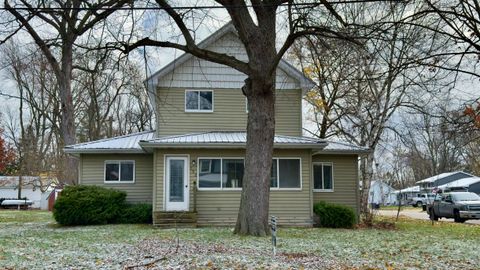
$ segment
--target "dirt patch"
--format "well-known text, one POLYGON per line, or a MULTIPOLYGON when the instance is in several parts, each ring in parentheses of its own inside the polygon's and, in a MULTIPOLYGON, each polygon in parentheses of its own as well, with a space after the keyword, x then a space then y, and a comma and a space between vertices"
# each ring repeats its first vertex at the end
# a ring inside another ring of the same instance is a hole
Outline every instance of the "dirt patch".
POLYGON ((396 224, 392 222, 384 221, 376 221, 374 222, 369 224, 365 223, 361 223, 356 225, 356 228, 359 229, 371 229, 390 230, 397 230, 396 224))

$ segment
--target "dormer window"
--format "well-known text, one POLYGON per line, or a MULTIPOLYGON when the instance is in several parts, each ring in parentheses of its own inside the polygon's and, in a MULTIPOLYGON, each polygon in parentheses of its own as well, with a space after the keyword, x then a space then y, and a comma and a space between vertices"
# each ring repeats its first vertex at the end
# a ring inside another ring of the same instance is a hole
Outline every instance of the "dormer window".
POLYGON ((213 90, 185 90, 185 112, 213 112, 213 90))

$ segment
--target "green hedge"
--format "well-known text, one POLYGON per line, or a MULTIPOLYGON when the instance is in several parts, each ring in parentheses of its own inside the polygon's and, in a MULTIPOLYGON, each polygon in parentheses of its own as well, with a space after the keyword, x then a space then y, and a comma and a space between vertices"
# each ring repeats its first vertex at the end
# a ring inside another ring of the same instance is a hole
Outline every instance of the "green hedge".
POLYGON ((127 204, 122 210, 119 216, 116 221, 118 223, 152 223, 152 205, 150 204, 127 204))
POLYGON ((351 207, 335 204, 322 201, 314 204, 314 211, 318 216, 320 221, 319 225, 323 227, 336 228, 352 228, 356 223, 356 215, 354 211, 351 207))
POLYGON ((151 223, 152 210, 151 205, 142 204, 136 205, 130 205, 126 203, 126 193, 122 191, 95 186, 90 186, 78 185, 76 186, 68 186, 64 188, 56 202, 53 209, 53 215, 56 221, 62 225, 89 225, 115 223, 151 223))

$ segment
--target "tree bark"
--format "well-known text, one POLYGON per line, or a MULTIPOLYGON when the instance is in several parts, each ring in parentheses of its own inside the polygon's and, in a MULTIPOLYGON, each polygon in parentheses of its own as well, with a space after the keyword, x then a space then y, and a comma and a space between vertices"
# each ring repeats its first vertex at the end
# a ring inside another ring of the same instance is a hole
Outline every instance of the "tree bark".
MULTIPOLYGON (((66 146, 75 144, 76 140, 75 126, 72 91, 72 72, 73 50, 73 41, 74 37, 72 37, 72 41, 66 41, 62 48, 61 73, 57 77, 59 88, 59 92, 61 107, 61 123, 60 127, 62 136, 61 137, 62 141, 61 149, 66 146)), ((75 184, 77 179, 76 180, 78 165, 78 160, 72 156, 64 153, 64 168, 62 168, 60 176, 62 182, 70 184, 75 184)))
POLYGON ((247 130, 247 140, 245 162, 245 171, 240 206, 236 225, 235 229, 235 233, 245 235, 266 236, 269 232, 268 222, 269 202, 270 178, 272 162, 273 144, 275 129, 274 105, 275 101, 274 82, 274 76, 267 81, 259 79, 247 79, 243 90, 247 95, 249 108, 247 130))
POLYGON ((361 214, 363 214, 364 220, 366 222, 372 222, 371 218, 370 211, 368 207, 368 199, 370 186, 372 178, 373 172, 374 153, 371 152, 361 159, 360 168, 362 180, 362 188, 360 196, 360 206, 361 214))

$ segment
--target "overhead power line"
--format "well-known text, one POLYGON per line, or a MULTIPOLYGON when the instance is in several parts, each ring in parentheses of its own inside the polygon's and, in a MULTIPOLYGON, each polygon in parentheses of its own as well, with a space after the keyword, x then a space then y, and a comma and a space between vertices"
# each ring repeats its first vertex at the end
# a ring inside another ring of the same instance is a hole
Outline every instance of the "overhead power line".
MULTIPOLYGON (((177 10, 192 10, 213 9, 236 8, 245 8, 243 7, 252 8, 256 6, 251 4, 249 5, 216 5, 194 6, 174 6, 170 8, 166 8, 158 6, 151 6, 137 7, 133 6, 129 7, 94 7, 27 7, 17 6, 13 8, 16 10, 24 10, 47 11, 60 11, 67 10, 84 11, 107 10, 164 10, 168 9, 177 10)), ((404 0, 352 0, 342 1, 338 0, 336 1, 328 1, 328 4, 336 5, 339 4, 372 3, 373 2, 404 2, 404 0)), ((305 3, 293 3, 289 5, 297 7, 306 7, 318 5, 324 5, 320 2, 307 2, 305 3)), ((289 6, 288 2, 278 5, 281 6, 289 6)), ((262 7, 272 7, 277 5, 270 5, 266 4, 262 7)), ((6 7, 0 7, 0 10, 6 10, 6 7)))

